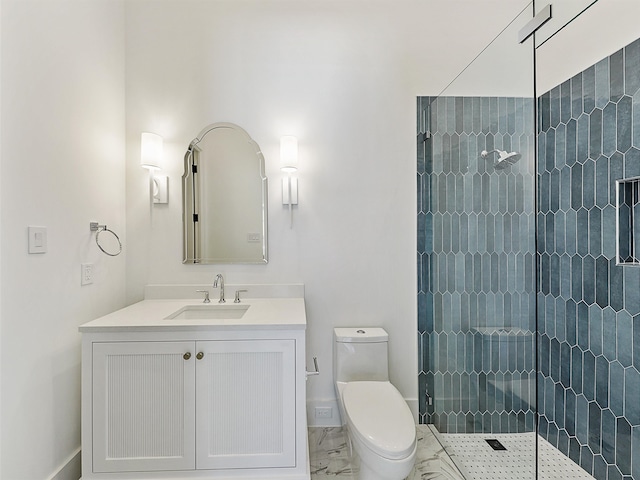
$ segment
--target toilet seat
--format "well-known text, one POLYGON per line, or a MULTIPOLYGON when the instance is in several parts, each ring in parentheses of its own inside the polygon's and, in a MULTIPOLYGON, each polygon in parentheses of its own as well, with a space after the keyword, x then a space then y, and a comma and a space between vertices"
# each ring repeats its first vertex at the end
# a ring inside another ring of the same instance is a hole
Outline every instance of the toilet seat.
POLYGON ((390 382, 382 381, 359 381, 346 383, 343 394, 343 401, 349 427, 352 434, 358 437, 361 442, 371 450, 382 457, 393 460, 403 459, 409 456, 415 449, 416 433, 414 420, 410 410, 401 394, 390 382))

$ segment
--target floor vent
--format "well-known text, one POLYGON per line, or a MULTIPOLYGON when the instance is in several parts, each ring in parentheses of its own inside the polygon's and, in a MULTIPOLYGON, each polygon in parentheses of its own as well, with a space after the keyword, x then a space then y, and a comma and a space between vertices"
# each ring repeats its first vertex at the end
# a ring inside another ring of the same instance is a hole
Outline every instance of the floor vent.
POLYGON ((506 448, 501 442, 496 439, 485 439, 486 442, 490 445, 492 449, 497 451, 500 450, 506 450, 506 448))

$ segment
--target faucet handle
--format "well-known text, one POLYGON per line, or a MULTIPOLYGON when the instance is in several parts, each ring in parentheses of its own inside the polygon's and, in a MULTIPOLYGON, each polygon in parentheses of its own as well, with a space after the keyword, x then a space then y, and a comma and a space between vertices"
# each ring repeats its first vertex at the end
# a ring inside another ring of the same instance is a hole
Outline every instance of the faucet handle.
POLYGON ((249 291, 245 289, 235 290, 235 296, 234 303, 241 303, 240 294, 241 292, 245 292, 249 291))
POLYGON ((209 292, 208 290, 196 290, 196 292, 203 293, 204 293, 204 298, 203 303, 210 303, 209 292))

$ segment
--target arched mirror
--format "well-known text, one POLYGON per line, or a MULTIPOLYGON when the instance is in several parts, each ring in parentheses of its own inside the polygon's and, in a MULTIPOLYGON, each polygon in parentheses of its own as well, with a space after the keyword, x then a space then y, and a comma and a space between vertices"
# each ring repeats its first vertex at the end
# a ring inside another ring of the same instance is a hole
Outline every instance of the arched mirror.
POLYGON ((265 175, 264 158, 257 143, 239 126, 229 123, 216 123, 208 126, 191 142, 185 155, 185 170, 183 176, 183 212, 184 250, 183 263, 229 263, 256 264, 267 263, 267 179, 265 175))

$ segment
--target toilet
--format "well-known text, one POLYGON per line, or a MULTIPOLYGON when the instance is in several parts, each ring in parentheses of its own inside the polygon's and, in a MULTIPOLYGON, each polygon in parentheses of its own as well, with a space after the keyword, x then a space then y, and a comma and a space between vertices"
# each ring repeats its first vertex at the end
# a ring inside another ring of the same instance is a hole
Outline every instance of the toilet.
POLYGON ((417 444, 415 423, 412 413, 399 391, 389 382, 388 369, 388 334, 383 328, 334 328, 333 369, 336 392, 342 423, 346 427, 355 463, 360 467, 359 480, 403 480, 410 474, 415 461, 417 444))

